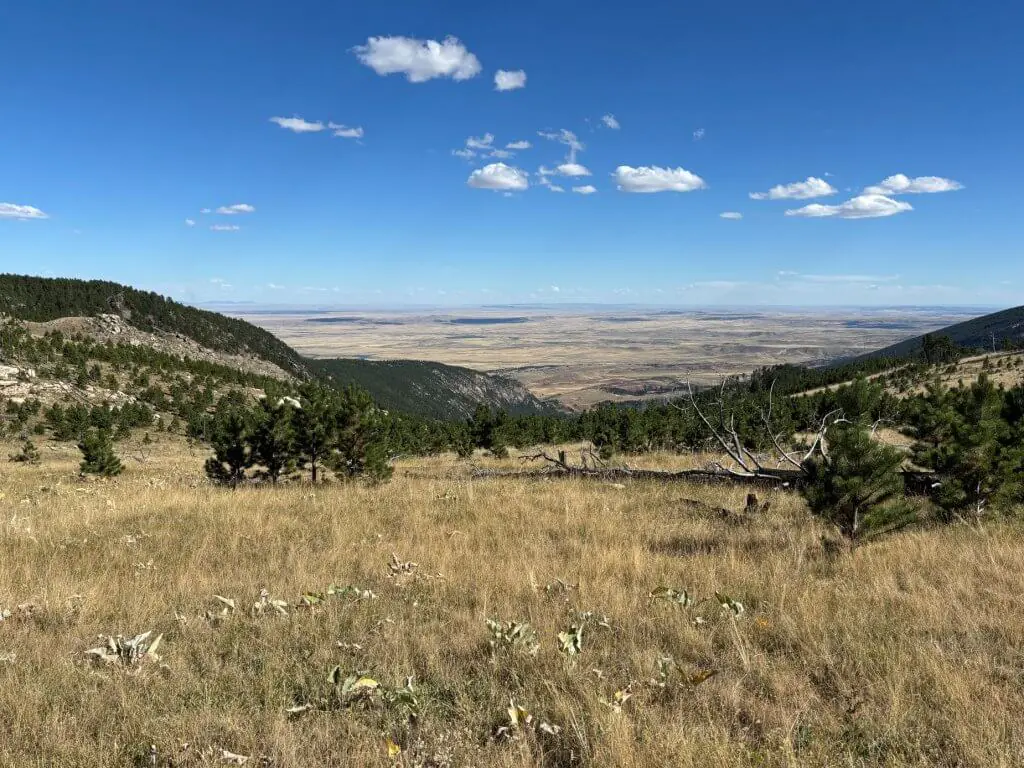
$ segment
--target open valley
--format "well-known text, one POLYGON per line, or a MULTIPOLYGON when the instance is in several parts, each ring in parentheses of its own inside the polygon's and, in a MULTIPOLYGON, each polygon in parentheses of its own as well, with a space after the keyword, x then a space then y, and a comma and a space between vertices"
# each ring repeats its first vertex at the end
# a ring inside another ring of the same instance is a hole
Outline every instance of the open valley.
POLYGON ((356 357, 373 360, 404 359, 430 360, 513 376, 541 398, 553 398, 571 408, 583 408, 598 402, 657 397, 678 393, 688 380, 696 384, 715 383, 725 376, 743 375, 758 367, 786 363, 813 364, 869 351, 984 313, 980 310, 942 308, 848 309, 660 310, 634 307, 591 309, 526 309, 515 307, 428 311, 267 311, 249 314, 237 309, 232 313, 269 330, 302 353, 314 357, 356 357))

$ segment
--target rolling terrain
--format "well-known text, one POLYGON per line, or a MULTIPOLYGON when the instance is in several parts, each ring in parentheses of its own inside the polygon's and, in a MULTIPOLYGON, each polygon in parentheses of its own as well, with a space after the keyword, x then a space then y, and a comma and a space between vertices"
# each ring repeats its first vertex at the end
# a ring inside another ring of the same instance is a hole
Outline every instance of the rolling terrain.
POLYGON ((978 310, 927 309, 769 310, 659 310, 647 308, 561 307, 557 308, 486 308, 460 311, 332 312, 305 313, 268 311, 241 315, 248 320, 269 329, 309 357, 356 357, 369 360, 412 359, 435 361, 515 378, 538 397, 581 410, 601 402, 658 399, 685 391, 685 383, 713 384, 725 376, 745 375, 757 367, 786 363, 814 365, 879 349, 910 336, 936 329, 978 314, 978 310))

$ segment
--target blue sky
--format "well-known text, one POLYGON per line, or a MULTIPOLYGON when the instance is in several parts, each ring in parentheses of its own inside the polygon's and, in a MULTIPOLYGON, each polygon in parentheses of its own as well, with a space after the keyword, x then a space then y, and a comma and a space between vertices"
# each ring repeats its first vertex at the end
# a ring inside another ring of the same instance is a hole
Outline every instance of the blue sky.
POLYGON ((1016 38, 1024 20, 1022 4, 910 0, 845 4, 813 2, 468 3, 303 1, 133 3, 36 1, 0 10, 0 271, 113 279, 187 300, 332 305, 463 305, 535 301, 671 304, 1024 304, 1024 218, 1020 213, 1023 52, 1016 38))

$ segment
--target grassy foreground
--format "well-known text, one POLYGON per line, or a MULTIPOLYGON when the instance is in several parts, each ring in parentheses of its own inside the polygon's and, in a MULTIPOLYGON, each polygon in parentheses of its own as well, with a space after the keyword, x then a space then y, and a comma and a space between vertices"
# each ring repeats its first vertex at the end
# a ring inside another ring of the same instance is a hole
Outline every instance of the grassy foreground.
POLYGON ((641 483, 623 486, 577 481, 469 480, 464 465, 445 459, 415 462, 385 487, 293 485, 282 489, 226 491, 208 487, 201 477, 201 456, 176 443, 161 443, 114 481, 78 482, 74 448, 44 447, 41 467, 3 465, 0 482, 0 609, 11 613, 0 625, 0 766, 149 766, 182 766, 237 764, 287 766, 845 766, 872 765, 1012 766, 1024 764, 1024 542, 1020 527, 992 525, 982 532, 963 527, 902 533, 847 554, 834 551, 797 497, 775 494, 769 512, 747 519, 695 508, 687 499, 741 511, 745 490, 641 483), (131 665, 96 662, 84 654, 103 635, 133 635, 149 630, 164 634, 156 658, 131 665), (488 618, 529 623, 540 642, 489 643, 488 618), (648 596, 661 585, 687 591, 699 602, 689 607, 648 596), (328 679, 336 665, 341 679, 357 672, 375 680, 344 692, 328 679), (558 635, 583 624, 578 655, 561 651, 558 635), (306 599, 333 584, 373 591, 306 599), (288 605, 253 612, 262 588, 288 605), (746 608, 738 617, 720 607, 715 592, 727 594, 746 608), (509 722, 510 699, 534 718, 515 727, 509 722))

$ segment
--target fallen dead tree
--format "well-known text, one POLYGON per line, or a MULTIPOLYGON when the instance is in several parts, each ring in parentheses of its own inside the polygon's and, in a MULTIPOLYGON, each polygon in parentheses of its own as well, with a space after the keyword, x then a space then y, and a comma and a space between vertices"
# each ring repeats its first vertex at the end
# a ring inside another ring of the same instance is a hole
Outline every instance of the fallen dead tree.
MULTIPOLYGON (((541 479, 583 478, 610 482, 628 480, 650 480, 662 482, 681 482, 702 484, 733 485, 768 489, 799 490, 806 477, 804 471, 793 469, 768 469, 748 474, 717 468, 670 471, 601 466, 588 464, 576 465, 568 463, 563 451, 555 458, 544 451, 520 458, 526 461, 543 461, 548 465, 541 469, 529 470, 498 470, 474 469, 471 476, 476 479, 500 478, 541 479)), ((934 473, 905 470, 902 474, 908 495, 927 495, 935 482, 934 473)))
MULTIPOLYGON (((543 461, 546 466, 541 470, 516 471, 475 470, 472 475, 477 478, 492 477, 543 478, 562 477, 589 478, 607 481, 630 480, 645 480, 750 486, 762 488, 798 490, 808 479, 807 464, 817 457, 828 460, 827 438, 829 430, 839 425, 851 424, 841 410, 830 411, 819 422, 808 447, 799 451, 786 449, 783 445, 783 437, 773 428, 772 417, 773 384, 768 397, 767 407, 760 412, 760 419, 774 451, 774 467, 769 466, 770 460, 751 449, 742 439, 736 426, 734 414, 725 407, 724 382, 718 399, 712 403, 714 420, 702 409, 691 387, 687 387, 690 406, 731 462, 731 466, 716 462, 703 469, 672 471, 609 467, 592 448, 583 448, 580 453, 580 464, 570 464, 564 450, 553 456, 543 450, 520 458, 524 461, 543 461)), ((928 472, 905 470, 902 474, 906 495, 928 495, 936 485, 936 476, 928 472)), ((876 422, 870 429, 873 435, 881 422, 876 422)), ((678 410, 685 410, 682 406, 672 404, 678 410)))

